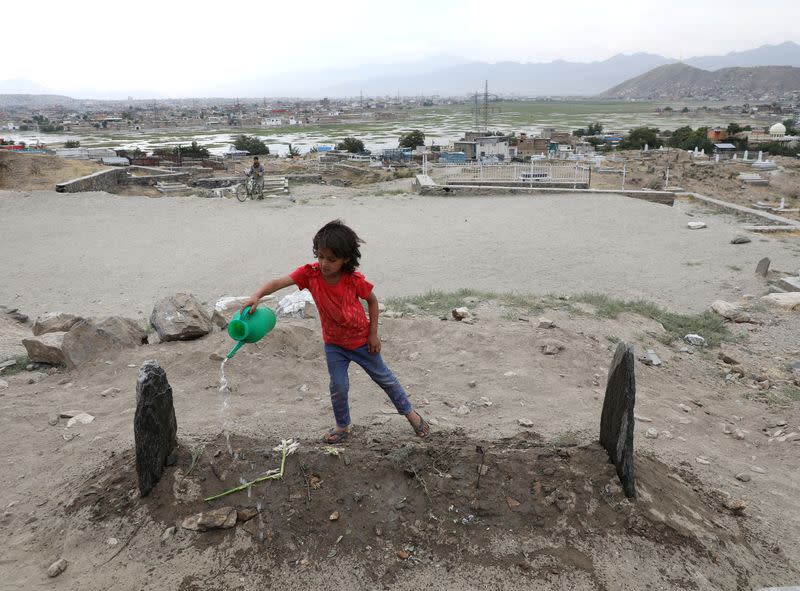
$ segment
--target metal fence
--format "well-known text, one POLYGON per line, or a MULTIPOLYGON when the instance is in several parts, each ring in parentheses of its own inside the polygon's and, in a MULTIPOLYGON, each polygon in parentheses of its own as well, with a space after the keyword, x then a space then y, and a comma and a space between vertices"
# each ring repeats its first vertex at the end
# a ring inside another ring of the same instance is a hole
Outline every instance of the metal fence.
POLYGON ((515 163, 484 164, 480 163, 454 164, 440 164, 433 166, 428 166, 431 177, 443 184, 451 184, 478 183, 487 184, 498 183, 525 186, 548 185, 587 185, 590 181, 590 167, 586 163, 555 161, 535 161, 529 164, 515 163))

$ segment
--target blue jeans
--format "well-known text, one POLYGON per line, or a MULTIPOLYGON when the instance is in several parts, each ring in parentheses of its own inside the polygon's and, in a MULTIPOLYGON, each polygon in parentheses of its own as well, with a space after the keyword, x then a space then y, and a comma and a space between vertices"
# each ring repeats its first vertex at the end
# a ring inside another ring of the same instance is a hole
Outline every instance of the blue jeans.
POLYGON ((405 415, 414 410, 404 389, 395 376, 385 364, 380 354, 370 355, 367 344, 352 350, 345 349, 336 345, 326 344, 324 346, 330 379, 330 395, 337 426, 341 428, 347 427, 351 422, 350 418, 348 398, 349 387, 348 368, 352 360, 362 367, 372 380, 385 391, 399 413, 405 415))

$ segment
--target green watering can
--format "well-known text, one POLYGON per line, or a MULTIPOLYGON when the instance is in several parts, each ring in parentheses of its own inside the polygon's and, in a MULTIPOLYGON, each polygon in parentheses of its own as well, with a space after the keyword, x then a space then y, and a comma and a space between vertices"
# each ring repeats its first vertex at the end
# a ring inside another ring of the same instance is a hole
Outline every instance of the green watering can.
POLYGON ((229 323, 227 328, 229 336, 238 342, 228 354, 226 358, 229 359, 246 343, 254 343, 258 341, 275 327, 276 321, 276 316, 274 311, 267 307, 258 307, 249 315, 250 305, 243 310, 237 312, 229 323))

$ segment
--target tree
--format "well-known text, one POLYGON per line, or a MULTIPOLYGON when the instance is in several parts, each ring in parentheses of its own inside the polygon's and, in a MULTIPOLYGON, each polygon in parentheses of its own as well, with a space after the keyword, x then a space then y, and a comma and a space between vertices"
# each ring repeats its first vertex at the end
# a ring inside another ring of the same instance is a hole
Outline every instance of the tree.
POLYGON ((729 136, 732 136, 743 131, 743 129, 738 123, 732 122, 728 124, 727 128, 727 132, 729 136))
POLYGON ((594 122, 596 123, 589 124, 587 130, 587 135, 595 135, 602 134, 603 130, 602 124, 598 122, 594 122))
POLYGON ((80 147, 80 141, 76 140, 69 140, 64 143, 64 148, 76 148, 80 147))
POLYGON ((704 150, 709 154, 713 149, 713 143, 707 137, 708 127, 701 127, 695 130, 688 126, 676 129, 673 133, 668 143, 669 146, 686 150, 692 150, 696 148, 700 150, 704 150))
POLYGON ((800 134, 800 128, 795 125, 795 120, 792 116, 783 121, 783 125, 786 127, 786 131, 787 135, 796 135, 800 134))
POLYGON ((191 158, 208 158, 210 154, 208 149, 203 146, 198 145, 197 141, 193 141, 189 147, 180 146, 180 145, 175 148, 175 153, 181 156, 191 158))
POLYGON ((404 148, 409 148, 413 149, 419 146, 424 146, 425 142, 425 134, 420 130, 416 129, 400 135, 399 141, 399 147, 404 148))
POLYGON ((300 155, 300 150, 297 146, 293 146, 290 142, 288 145, 288 157, 291 158, 299 157, 300 155))
POLYGON ((572 135, 579 138, 584 136, 587 135, 587 130, 584 128, 578 128, 572 132, 572 135))
POLYGON ((238 150, 243 150, 247 151, 252 155, 269 155, 269 149, 263 141, 256 137, 242 134, 236 137, 234 141, 234 147, 238 150))
POLYGON ((643 149, 646 144, 651 148, 658 148, 663 144, 658 137, 659 130, 657 128, 639 127, 630 131, 628 135, 619 145, 619 149, 643 149))
POLYGON ((336 145, 336 149, 358 154, 364 152, 365 148, 363 141, 353 137, 345 137, 344 140, 336 145))

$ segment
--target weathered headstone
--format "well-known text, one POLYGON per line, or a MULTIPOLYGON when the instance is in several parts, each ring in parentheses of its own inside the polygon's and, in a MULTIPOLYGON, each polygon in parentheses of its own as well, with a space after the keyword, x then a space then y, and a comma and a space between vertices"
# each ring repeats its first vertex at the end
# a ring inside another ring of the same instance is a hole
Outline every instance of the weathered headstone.
POLYGON ((618 344, 609 372, 600 425, 600 443, 608 452, 610 460, 614 465, 626 496, 633 499, 636 495, 635 484, 635 471, 633 453, 635 389, 634 357, 633 346, 623 341, 618 344))
POLYGON ((768 273, 771 260, 767 257, 764 257, 758 262, 755 273, 762 276, 766 277, 768 273))
POLYGON ((177 426, 173 404, 172 389, 167 380, 165 371, 153 360, 147 360, 140 368, 136 387, 137 405, 134 420, 134 431, 138 480, 141 497, 147 496, 159 480, 168 457, 177 444, 176 434, 177 426))

